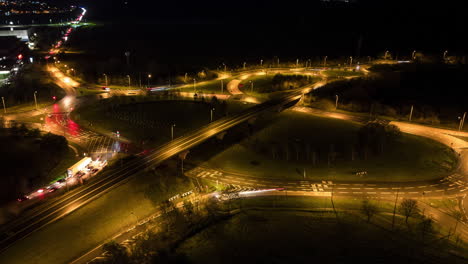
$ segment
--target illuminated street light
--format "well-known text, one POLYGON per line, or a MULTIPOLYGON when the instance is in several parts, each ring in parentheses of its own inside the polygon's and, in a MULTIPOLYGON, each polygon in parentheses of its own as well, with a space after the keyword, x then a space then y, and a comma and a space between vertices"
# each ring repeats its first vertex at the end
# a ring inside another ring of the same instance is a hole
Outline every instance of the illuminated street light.
POLYGON ((386 61, 388 53, 390 51, 386 50, 384 54, 384 58, 386 61))
POLYGON ((108 85, 108 78, 106 74, 103 74, 105 78, 105 83, 107 87, 108 85))
POLYGON ((131 79, 130 75, 125 76, 128 78, 128 85, 130 88, 131 84, 131 79))
POLYGON ((243 68, 245 71, 246 67, 246 62, 244 62, 243 64, 243 68))
POLYGON ((4 99, 4 97, 2 97, 2 101, 4 110, 4 114, 6 114, 6 107, 4 99))
POLYGON ((416 51, 415 49, 412 53, 412 57, 411 57, 413 61, 415 59, 416 51))
POLYGON ((152 75, 150 74, 148 74, 148 88, 150 85, 150 80, 152 77, 152 75))
POLYGON ((253 89, 254 85, 253 81, 249 81, 250 83, 251 88, 251 92, 253 92, 253 89))
POLYGON ((447 57, 448 50, 445 50, 443 54, 443 56, 444 62, 446 59, 446 55, 447 57))
POLYGON ((354 57, 350 56, 350 68, 352 66, 353 58, 354 57))
POLYGON ((213 113, 215 109, 216 108, 212 108, 210 111, 210 122, 213 122, 213 113))
POLYGON ((177 125, 173 124, 171 127, 171 140, 175 139, 174 138, 174 127, 177 125))
POLYGON ((263 59, 261 59, 260 62, 260 67, 262 67, 263 63, 263 59))
POLYGON ((35 91, 34 94, 35 106, 36 110, 38 110, 37 101, 37 96, 36 98, 37 91, 35 91))
POLYGON ((324 58, 324 64, 323 62, 324 67, 326 67, 327 57, 326 55, 324 58))
POLYGON ((335 109, 339 108, 338 107, 339 96, 338 95, 334 95, 336 96, 335 109))
POLYGON ((465 112, 462 118, 460 119, 459 130, 460 132, 463 128, 464 124, 467 113, 465 112))

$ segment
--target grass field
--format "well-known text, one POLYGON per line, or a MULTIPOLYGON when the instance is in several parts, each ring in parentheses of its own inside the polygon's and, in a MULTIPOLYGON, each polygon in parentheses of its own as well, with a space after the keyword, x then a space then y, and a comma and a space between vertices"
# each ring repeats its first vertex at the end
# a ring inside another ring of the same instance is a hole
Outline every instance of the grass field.
MULTIPOLYGON (((144 141, 153 145, 157 145, 171 140, 171 126, 175 123, 174 132, 174 137, 176 138, 192 130, 207 124, 210 122, 210 105, 208 102, 194 101, 184 101, 168 100, 157 101, 157 99, 149 97, 141 97, 146 101, 133 102, 129 101, 121 104, 117 103, 118 98, 113 100, 102 101, 94 107, 88 107, 80 109, 75 114, 74 119, 81 124, 99 132, 119 131, 122 136, 136 143, 144 141), (88 126, 91 122, 92 126, 88 126)), ((250 106, 235 102, 228 102, 226 111, 232 114, 250 106)), ((223 114, 219 108, 213 112, 214 119, 222 118, 223 114)))
POLYGON ((327 71, 323 71, 323 74, 328 77, 344 77, 359 76, 363 76, 363 72, 361 71, 353 71, 335 70, 325 70, 327 71))
MULTIPOLYGON (((229 94, 229 93, 226 88, 227 84, 233 79, 231 78, 227 78, 222 80, 223 84, 223 91, 221 91, 221 80, 197 81, 196 85, 195 85, 197 92, 201 93, 216 94, 229 94)), ((194 91, 194 87, 193 80, 187 84, 183 85, 180 87, 180 91, 185 92, 192 92, 194 91)))
POLYGON ((377 156, 370 156, 366 161, 362 156, 354 154, 355 160, 351 161, 351 153, 357 141, 358 124, 338 120, 322 118, 288 110, 280 114, 268 124, 253 135, 226 149, 221 149, 207 161, 206 165, 237 173, 260 177, 302 180, 304 168, 308 179, 320 180, 377 181, 410 181, 432 179, 440 177, 451 172, 457 163, 456 158, 450 150, 441 144, 427 139, 404 134, 395 144, 388 145, 383 155, 377 156), (331 148, 336 154, 336 160, 328 163, 328 154, 331 148), (355 172, 368 171, 367 175, 363 177, 356 176, 355 172), (314 152, 317 160, 314 166, 313 159, 314 152))
POLYGON ((5 135, 0 135, 0 142, 2 146, 0 150, 1 163, 4 171, 0 177, 0 186, 2 186, 0 197, 0 204, 12 201, 19 197, 20 195, 28 193, 47 184, 58 177, 63 175, 70 166, 74 164, 77 160, 72 149, 68 149, 63 155, 59 156, 52 150, 45 149, 41 149, 37 138, 18 137, 5 135), (28 166, 24 166, 25 161, 28 161, 28 166), (56 159, 51 159, 55 155, 56 159))
POLYGON ((169 178, 167 184, 172 186, 170 192, 162 192, 152 193, 152 200, 147 196, 148 186, 161 183, 161 178, 150 172, 141 174, 133 178, 129 182, 114 189, 63 219, 36 232, 0 254, 0 263, 21 263, 26 264, 49 263, 68 263, 82 254, 98 245, 136 222, 137 219, 141 219, 153 213, 157 202, 165 200, 177 193, 186 192, 192 188, 190 182, 181 183, 174 181, 174 177, 169 177, 170 173, 165 176, 169 178))
POLYGON ((339 223, 335 218, 333 213, 325 213, 297 211, 287 211, 247 210, 225 221, 210 227, 183 242, 177 250, 178 254, 185 255, 191 263, 335 263, 371 263, 428 263, 463 263, 463 261, 449 254, 447 249, 444 245, 434 244, 424 250, 424 245, 415 239, 400 233, 396 234, 387 231, 373 224, 368 224, 352 215, 341 215, 339 223))

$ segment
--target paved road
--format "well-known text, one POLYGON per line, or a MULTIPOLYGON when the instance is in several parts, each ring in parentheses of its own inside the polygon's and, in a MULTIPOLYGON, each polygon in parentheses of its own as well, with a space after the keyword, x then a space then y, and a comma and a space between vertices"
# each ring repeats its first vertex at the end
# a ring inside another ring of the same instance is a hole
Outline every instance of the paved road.
MULTIPOLYGON (((25 237, 36 230, 65 216, 91 201, 97 197, 113 188, 122 184, 137 173, 147 167, 156 165, 169 158, 183 151, 194 147, 209 138, 221 132, 240 124, 265 111, 276 108, 279 106, 299 99, 303 91, 288 93, 284 98, 267 102, 253 107, 231 117, 227 117, 216 121, 198 130, 181 137, 161 146, 157 149, 149 152, 149 154, 142 157, 139 157, 113 172, 98 178, 93 182, 70 192, 51 203, 40 207, 19 219, 4 226, 0 230, 0 249, 3 250, 10 246, 15 242, 25 237)), ((310 90, 308 87, 303 90, 310 90)))

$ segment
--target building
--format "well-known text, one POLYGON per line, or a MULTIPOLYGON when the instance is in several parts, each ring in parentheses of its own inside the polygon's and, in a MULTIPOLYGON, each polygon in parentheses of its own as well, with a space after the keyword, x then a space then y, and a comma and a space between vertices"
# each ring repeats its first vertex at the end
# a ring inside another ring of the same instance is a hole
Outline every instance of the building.
POLYGON ((9 37, 13 36, 19 39, 24 42, 28 42, 30 41, 30 37, 32 33, 32 31, 30 27, 7 27, 5 28, 0 28, 0 37, 9 37))

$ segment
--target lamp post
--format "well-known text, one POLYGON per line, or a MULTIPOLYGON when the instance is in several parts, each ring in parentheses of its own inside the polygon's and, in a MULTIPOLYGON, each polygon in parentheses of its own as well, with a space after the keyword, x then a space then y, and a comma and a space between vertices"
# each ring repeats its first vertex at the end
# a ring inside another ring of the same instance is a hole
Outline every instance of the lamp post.
POLYGON ((193 85, 194 89, 194 93, 196 93, 196 79, 194 78, 193 80, 194 84, 193 85))
POLYGON ((409 117, 409 122, 413 121, 412 120, 412 118, 414 107, 412 104, 409 117))
POLYGON ((415 49, 412 53, 412 57, 411 57, 413 61, 415 58, 416 51, 415 49))
POLYGON ((324 64, 323 62, 324 67, 326 67, 327 57, 326 55, 324 58, 324 64))
POLYGON ((171 127, 171 140, 175 139, 174 138, 174 127, 177 125, 173 124, 171 127))
POLYGON ((249 81, 250 83, 251 88, 251 92, 253 92, 253 88, 254 86, 253 81, 249 81))
POLYGON ((215 109, 216 108, 212 108, 211 110, 210 108, 210 122, 213 122, 213 113, 215 109))
POLYGON ((352 66, 353 58, 354 57, 350 56, 350 68, 352 66))
POLYGON ((224 84, 223 83, 223 79, 221 79, 221 93, 223 93, 223 88, 224 84))
POLYGON ((461 131, 463 129, 464 123, 467 113, 466 111, 463 116, 460 120, 459 131, 461 131))
POLYGON ((152 75, 150 74, 148 74, 148 80, 147 78, 148 84, 148 88, 150 85, 150 80, 152 77, 152 75))
POLYGON ((4 110, 4 114, 6 114, 6 108, 5 104, 4 97, 2 97, 2 101, 4 110))
POLYGON ((335 109, 339 108, 338 107, 339 96, 338 95, 334 95, 336 96, 335 109))
POLYGON ((299 61, 299 59, 297 59, 296 62, 296 67, 298 67, 299 61))
POLYGON ((36 110, 38 110, 37 101, 37 96, 36 98, 37 91, 35 91, 34 94, 35 106, 36 110))
POLYGON ((128 78, 128 87, 132 86, 131 85, 131 79, 130 75, 125 76, 128 78))
POLYGON ((107 87, 108 85, 108 78, 106 74, 103 74, 105 78, 105 83, 107 87))
POLYGON ((387 49, 384 54, 384 59, 386 60, 387 59, 388 51, 387 49))
POLYGON ((261 59, 260 62, 260 67, 262 67, 263 63, 263 59, 261 59))
POLYGON ((445 50, 443 54, 443 56, 444 62, 446 59, 446 55, 447 57, 448 50, 445 50))
POLYGON ((245 71, 246 67, 246 62, 244 62, 243 64, 243 68, 245 71))

